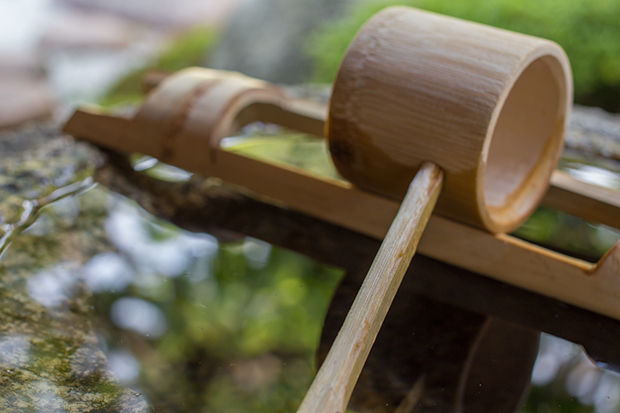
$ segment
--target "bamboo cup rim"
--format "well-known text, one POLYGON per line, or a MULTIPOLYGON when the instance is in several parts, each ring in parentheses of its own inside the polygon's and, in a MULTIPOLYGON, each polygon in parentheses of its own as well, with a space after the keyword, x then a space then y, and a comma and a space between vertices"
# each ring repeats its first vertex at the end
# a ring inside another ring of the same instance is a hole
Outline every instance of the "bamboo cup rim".
POLYGON ((568 59, 561 47, 550 41, 407 7, 395 6, 383 10, 368 21, 352 42, 340 66, 330 103, 327 131, 332 157, 339 172, 358 187, 401 200, 421 162, 434 162, 446 172, 445 188, 437 204, 437 213, 496 233, 509 232, 520 226, 534 210, 544 195, 552 172, 560 157, 572 99, 572 76, 568 59))
POLYGON ((522 65, 519 73, 498 102, 488 129, 488 135, 483 148, 483 162, 479 165, 484 189, 478 193, 478 201, 481 208, 489 213, 488 220, 502 227, 512 227, 514 222, 520 222, 534 211, 547 189, 550 177, 559 159, 563 145, 565 126, 568 117, 570 101, 565 87, 567 80, 561 59, 554 56, 553 50, 541 49, 522 65))

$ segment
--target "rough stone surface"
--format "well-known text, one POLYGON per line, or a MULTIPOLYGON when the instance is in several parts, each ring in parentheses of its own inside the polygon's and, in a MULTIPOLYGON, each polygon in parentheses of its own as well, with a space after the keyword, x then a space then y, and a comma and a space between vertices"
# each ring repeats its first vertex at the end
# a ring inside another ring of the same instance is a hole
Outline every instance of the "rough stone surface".
MULTIPOLYGON (((0 133, 0 224, 15 221, 24 213, 23 201, 27 199, 39 199, 47 196, 59 188, 66 186, 86 178, 92 174, 95 168, 101 161, 91 146, 84 143, 77 143, 70 137, 60 134, 57 127, 53 123, 47 122, 0 133)), ((4 235, 2 227, 0 229, 0 239, 4 235)))
POLYGON ((82 413, 86 412, 145 413, 152 411, 144 397, 122 386, 111 372, 91 322, 93 315, 92 298, 80 276, 80 265, 95 254, 110 249, 102 222, 91 222, 104 215, 105 203, 81 204, 86 212, 80 218, 67 213, 64 218, 12 239, 11 247, 3 251, 6 231, 16 216, 26 215, 15 209, 21 207, 20 199, 35 199, 82 177, 98 163, 95 152, 61 134, 54 125, 39 125, 0 134, 0 225, 0 315, 0 411, 13 413, 42 412, 82 413))
POLYGON ((327 20, 336 18, 344 14, 355 0, 247 0, 233 16, 225 29, 220 42, 210 58, 204 63, 212 68, 239 71, 247 75, 276 83, 294 84, 308 81, 311 70, 310 61, 303 51, 307 35, 327 20))

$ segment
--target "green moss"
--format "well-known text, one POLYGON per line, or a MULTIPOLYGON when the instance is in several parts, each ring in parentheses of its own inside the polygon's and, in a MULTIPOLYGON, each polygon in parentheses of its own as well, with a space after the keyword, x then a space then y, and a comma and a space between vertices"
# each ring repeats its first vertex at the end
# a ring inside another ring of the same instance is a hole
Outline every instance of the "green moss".
POLYGON ((347 46, 357 31, 370 16, 387 6, 397 4, 411 6, 490 25, 553 40, 565 49, 571 61, 574 77, 576 102, 599 105, 614 111, 620 110, 620 28, 620 2, 613 0, 549 0, 542 2, 531 0, 470 0, 466 2, 456 2, 449 0, 381 0, 361 3, 344 21, 332 22, 324 26, 309 38, 308 49, 315 62, 315 80, 322 82, 331 82, 347 46))
POLYGON ((137 70, 132 72, 120 80, 110 90, 100 103, 104 106, 114 106, 118 105, 138 102, 142 100, 144 96, 142 92, 142 80, 145 74, 152 70, 171 72, 177 71, 186 67, 199 65, 206 53, 214 43, 216 36, 216 31, 211 27, 199 27, 186 32, 172 40, 168 47, 164 49, 155 61, 137 70))

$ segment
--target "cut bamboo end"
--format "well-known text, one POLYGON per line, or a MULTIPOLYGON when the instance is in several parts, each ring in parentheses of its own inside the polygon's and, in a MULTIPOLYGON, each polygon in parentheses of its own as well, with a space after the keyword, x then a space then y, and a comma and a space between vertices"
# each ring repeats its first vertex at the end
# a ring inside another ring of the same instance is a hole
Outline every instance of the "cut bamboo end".
POLYGON ((201 68, 188 68, 157 81, 157 87, 151 90, 140 109, 128 127, 127 139, 142 142, 145 152, 167 163, 184 165, 186 169, 201 171, 210 174, 214 173, 216 153, 219 149, 221 140, 236 133, 244 126, 257 121, 275 123, 319 136, 323 135, 324 119, 323 106, 293 100, 279 87, 238 73, 201 68))
POLYGON ((187 68, 163 79, 147 96, 144 103, 132 121, 127 136, 148 144, 152 155, 163 161, 174 164, 179 158, 192 165, 209 164, 211 159, 208 147, 218 146, 220 139, 235 131, 238 126, 234 119, 242 115, 248 123, 254 121, 256 117, 248 108, 254 104, 269 104, 279 106, 286 98, 285 94, 278 88, 265 82, 245 76, 239 73, 199 68, 187 68), (206 151, 196 151, 197 148, 206 148, 206 151))
POLYGON ((365 25, 351 45, 343 61, 335 83, 329 111, 328 134, 332 156, 340 173, 359 187, 397 199, 401 198, 422 161, 436 162, 446 173, 445 189, 438 205, 438 213, 497 233, 512 231, 526 219, 542 198, 560 154, 572 98, 572 77, 567 57, 561 48, 552 42, 410 8, 393 7, 380 12, 365 25))

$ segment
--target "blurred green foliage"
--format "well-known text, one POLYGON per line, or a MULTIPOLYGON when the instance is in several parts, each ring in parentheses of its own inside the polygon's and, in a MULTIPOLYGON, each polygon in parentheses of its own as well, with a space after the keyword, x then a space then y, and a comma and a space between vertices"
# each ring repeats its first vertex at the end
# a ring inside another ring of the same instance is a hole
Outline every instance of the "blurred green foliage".
POLYGON ((113 106, 141 102, 144 97, 142 90, 142 79, 147 72, 154 70, 166 72, 174 72, 190 66, 199 66, 205 53, 214 43, 218 32, 210 26, 194 28, 175 37, 154 61, 137 70, 131 72, 117 82, 102 99, 100 103, 104 106, 113 106))
POLYGON ((553 40, 565 49, 571 61, 574 77, 576 102, 600 106, 613 111, 620 111, 620 34, 620 3, 616 0, 472 0, 464 1, 442 0, 376 0, 361 2, 344 20, 329 22, 309 38, 307 49, 315 61, 315 80, 319 82, 332 82, 347 46, 363 23, 375 13, 387 6, 397 4, 410 6, 553 40))

